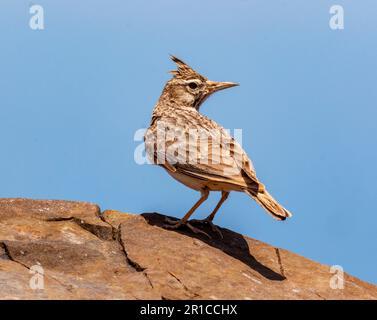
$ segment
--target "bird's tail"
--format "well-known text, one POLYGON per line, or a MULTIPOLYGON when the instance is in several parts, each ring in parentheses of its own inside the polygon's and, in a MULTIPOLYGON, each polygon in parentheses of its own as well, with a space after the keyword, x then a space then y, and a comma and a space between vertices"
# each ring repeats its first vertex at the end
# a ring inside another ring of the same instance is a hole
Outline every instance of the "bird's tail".
POLYGON ((262 184, 260 184, 260 188, 259 189, 256 193, 248 190, 246 190, 247 195, 248 194, 259 204, 274 218, 278 220, 284 220, 288 217, 292 217, 292 214, 277 202, 264 188, 262 184))

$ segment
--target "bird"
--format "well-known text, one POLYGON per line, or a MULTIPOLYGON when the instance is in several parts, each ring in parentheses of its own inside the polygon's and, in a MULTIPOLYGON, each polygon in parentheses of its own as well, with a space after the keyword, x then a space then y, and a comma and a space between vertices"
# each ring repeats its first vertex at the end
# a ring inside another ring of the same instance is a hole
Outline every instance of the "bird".
POLYGON ((258 179, 252 162, 240 145, 223 127, 200 112, 201 107, 206 99, 216 92, 239 85, 238 83, 213 81, 202 75, 180 59, 172 55, 171 59, 176 65, 177 69, 169 72, 174 76, 167 81, 153 110, 149 128, 145 132, 144 139, 146 153, 151 163, 164 168, 170 176, 190 188, 200 192, 200 198, 180 220, 173 220, 167 217, 164 227, 168 229, 177 229, 183 227, 187 227, 195 233, 201 233, 211 238, 208 233, 194 226, 200 223, 208 225, 223 238, 222 233, 213 222, 215 216, 232 191, 243 192, 250 196, 274 218, 278 220, 284 220, 293 215, 274 199, 258 179), (210 192, 221 192, 221 198, 209 216, 202 220, 195 219, 189 220, 198 207, 207 200, 210 192))

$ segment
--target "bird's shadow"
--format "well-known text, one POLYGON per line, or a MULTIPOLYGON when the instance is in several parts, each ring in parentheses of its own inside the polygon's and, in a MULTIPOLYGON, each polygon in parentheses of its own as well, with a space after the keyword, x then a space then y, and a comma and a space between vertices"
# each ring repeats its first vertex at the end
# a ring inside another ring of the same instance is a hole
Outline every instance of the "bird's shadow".
MULTIPOLYGON (((187 228, 184 228, 175 230, 171 230, 171 232, 175 232, 198 239, 213 247, 221 250, 228 255, 240 261, 257 272, 264 277, 270 280, 277 281, 282 281, 286 279, 285 276, 278 273, 259 262, 250 252, 249 245, 242 235, 227 229, 219 228, 223 235, 223 240, 207 226, 201 226, 201 229, 207 233, 212 237, 211 239, 204 235, 194 233, 187 228)), ((140 215, 145 219, 148 224, 163 228, 164 224, 166 224, 166 216, 156 213, 144 213, 140 215)), ((175 218, 167 217, 173 219, 175 218)))

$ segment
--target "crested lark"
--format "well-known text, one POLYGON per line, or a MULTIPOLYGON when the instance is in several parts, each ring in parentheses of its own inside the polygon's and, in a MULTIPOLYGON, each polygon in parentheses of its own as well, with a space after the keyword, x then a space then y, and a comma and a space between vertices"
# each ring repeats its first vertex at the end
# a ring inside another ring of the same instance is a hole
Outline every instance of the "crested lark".
POLYGON ((174 76, 166 84, 153 112, 150 126, 145 135, 145 142, 147 155, 152 162, 161 166, 174 178, 192 189, 200 191, 201 197, 180 221, 166 220, 170 223, 165 226, 171 230, 185 225, 196 233, 208 234, 192 225, 193 221, 207 223, 222 236, 220 231, 212 222, 215 215, 228 196, 231 191, 238 191, 245 192, 264 208, 273 218, 280 220, 284 220, 292 214, 280 205, 267 191, 262 183, 257 179, 255 171, 250 160, 245 152, 225 129, 199 112, 202 104, 212 93, 238 85, 231 82, 217 82, 209 80, 194 70, 180 59, 172 56, 172 60, 177 64, 177 70, 171 72, 174 76), (222 197, 210 215, 205 220, 188 220, 194 212, 208 197, 210 191, 222 191, 222 197))

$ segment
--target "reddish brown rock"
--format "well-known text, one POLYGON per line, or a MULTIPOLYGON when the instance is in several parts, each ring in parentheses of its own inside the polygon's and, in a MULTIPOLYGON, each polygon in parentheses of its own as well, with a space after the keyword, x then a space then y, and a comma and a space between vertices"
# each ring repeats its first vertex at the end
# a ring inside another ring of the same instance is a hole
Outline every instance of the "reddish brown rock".
POLYGON ((189 230, 171 231, 163 229, 164 216, 156 214, 130 215, 114 211, 100 212, 99 207, 93 204, 63 201, 43 201, 20 199, 0 199, 0 299, 7 299, 377 299, 377 287, 345 274, 344 289, 332 289, 329 282, 333 276, 329 267, 312 261, 285 250, 276 248, 222 228, 224 239, 220 239, 214 235, 211 239, 193 234, 189 230), (30 283, 35 265, 44 269, 44 289, 32 290, 30 283))

